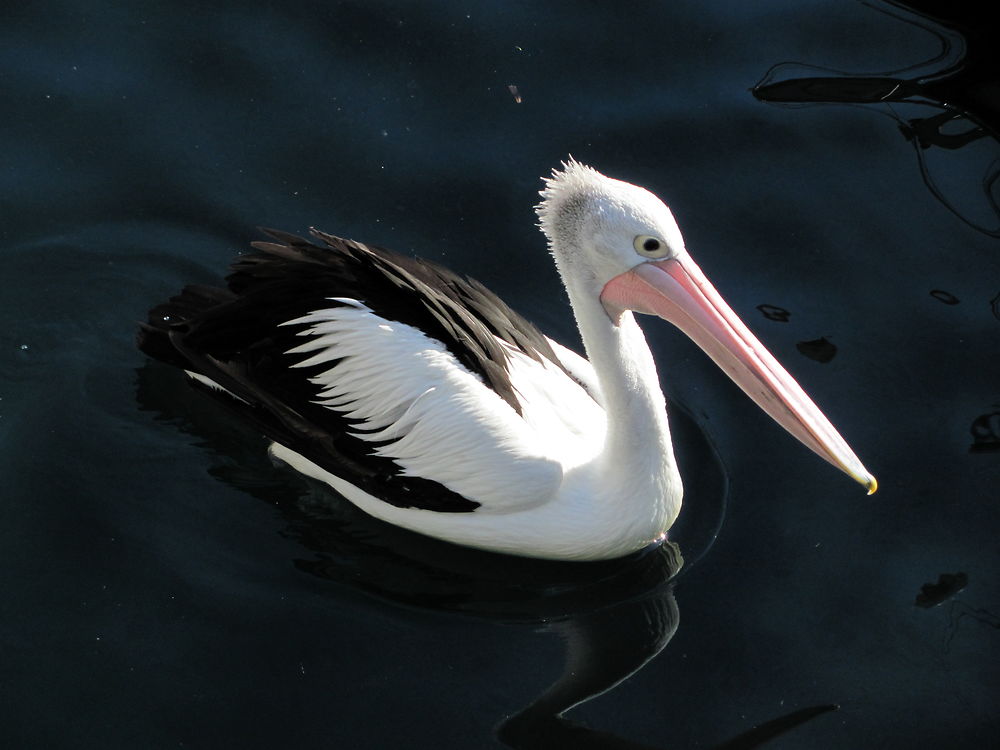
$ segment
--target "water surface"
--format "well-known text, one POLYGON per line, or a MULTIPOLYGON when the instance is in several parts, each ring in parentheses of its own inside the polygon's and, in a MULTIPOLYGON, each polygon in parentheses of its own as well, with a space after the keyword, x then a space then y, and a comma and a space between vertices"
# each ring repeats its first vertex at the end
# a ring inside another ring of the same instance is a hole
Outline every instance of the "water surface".
POLYGON ((0 246, 0 474, 3 478, 0 736, 7 747, 332 747, 337 748, 636 747, 983 748, 996 738, 1000 651, 1000 517, 1000 246, 997 239, 997 70, 982 20, 949 18, 950 5, 919 4, 935 21, 890 2, 695 3, 213 3, 209 4, 41 2, 7 10, 0 32, 2 239, 0 246), (186 282, 214 283, 262 224, 300 233, 312 226, 442 261, 486 282, 558 340, 577 343, 571 316, 532 214, 540 177, 570 153, 610 174, 648 186, 672 205, 690 250, 726 298, 823 407, 881 482, 872 498, 783 433, 675 330, 646 326, 670 401, 688 490, 673 549, 606 565, 548 565, 461 550, 383 526, 266 460, 262 439, 133 349, 134 322, 186 282))

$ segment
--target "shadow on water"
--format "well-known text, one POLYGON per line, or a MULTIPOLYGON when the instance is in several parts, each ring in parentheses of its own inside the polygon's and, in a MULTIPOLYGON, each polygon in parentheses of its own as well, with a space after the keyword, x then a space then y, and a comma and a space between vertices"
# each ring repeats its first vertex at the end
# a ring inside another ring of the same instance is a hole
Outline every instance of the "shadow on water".
MULTIPOLYGON (((672 542, 614 561, 573 563, 533 560, 473 550, 427 538, 370 518, 321 484, 274 465, 265 458, 266 441, 240 426, 226 407, 189 384, 175 370, 150 362, 137 370, 137 399, 141 409, 191 435, 216 458, 210 471, 214 477, 277 508, 285 524, 282 534, 297 541, 310 554, 292 562, 299 571, 366 594, 391 605, 477 618, 554 633, 565 643, 564 667, 558 679, 527 707, 496 726, 497 738, 512 748, 654 748, 567 720, 562 714, 621 683, 661 652, 672 639, 680 621, 673 587, 684 561, 678 545, 672 542)), ((676 408, 671 416, 684 445, 680 458, 702 478, 689 484, 689 499, 701 488, 725 494, 726 482, 714 451, 693 421, 676 408)), ((761 723, 716 747, 737 750, 754 748, 837 706, 825 705, 802 709, 761 723)), ((681 536, 703 555, 718 532, 725 499, 719 496, 714 512, 694 512, 681 536)))
POLYGON ((941 50, 935 57, 904 69, 885 73, 856 74, 823 68, 801 62, 782 62, 771 67, 751 91, 758 100, 785 105, 850 104, 870 107, 896 121, 900 134, 913 145, 924 183, 938 201, 966 224, 990 236, 1000 237, 1000 98, 996 93, 1000 58, 991 24, 984 22, 983 11, 927 0, 889 1, 865 4, 903 23, 916 26, 937 39, 941 50), (948 197, 964 187, 949 182, 960 150, 967 151, 966 170, 957 170, 962 175, 980 173, 981 206, 948 197))
POLYGON ((969 448, 969 453, 980 453, 993 452, 1000 453, 1000 410, 978 416, 973 422, 970 428, 973 440, 969 448))

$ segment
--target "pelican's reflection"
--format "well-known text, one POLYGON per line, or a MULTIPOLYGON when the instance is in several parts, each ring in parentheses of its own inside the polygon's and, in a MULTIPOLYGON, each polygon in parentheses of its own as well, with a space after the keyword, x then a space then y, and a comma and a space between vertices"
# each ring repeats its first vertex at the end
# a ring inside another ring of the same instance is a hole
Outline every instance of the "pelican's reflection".
MULTIPOLYGON (((273 467, 261 459, 261 439, 251 430, 243 429, 219 402, 191 389, 184 378, 168 368, 148 363, 138 370, 138 400, 142 408, 172 421, 220 457, 211 473, 221 480, 278 507, 287 524, 283 533, 297 540, 307 554, 293 562, 299 570, 395 604, 460 614, 559 634, 566 648, 562 673, 551 686, 518 713, 499 722, 496 736, 512 748, 652 748, 565 719, 563 713, 623 682, 664 649, 679 626, 678 608, 674 595, 674 580, 684 561, 673 542, 619 560, 571 563, 518 558, 460 547, 409 532, 371 518, 347 502, 331 502, 330 488, 273 467)), ((701 477, 689 486, 709 493, 725 490, 725 482, 710 445, 683 417, 677 423, 685 437, 685 463, 701 477)), ((820 706, 766 722, 722 745, 728 748, 752 748, 832 707, 820 706)), ((720 522, 716 514, 693 514, 683 534, 699 553, 708 548, 720 522), (704 526, 699 542, 698 523, 704 526)))

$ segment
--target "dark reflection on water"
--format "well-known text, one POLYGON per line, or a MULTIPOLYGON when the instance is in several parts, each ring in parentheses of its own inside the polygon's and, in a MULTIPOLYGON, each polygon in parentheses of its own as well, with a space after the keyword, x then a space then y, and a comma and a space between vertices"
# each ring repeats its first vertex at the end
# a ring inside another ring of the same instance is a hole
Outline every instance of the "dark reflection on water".
POLYGON ((792 314, 787 310, 777 306, 765 303, 757 306, 757 309, 769 320, 777 322, 787 322, 792 314))
POLYGON ((810 359, 824 364, 833 360, 837 352, 837 347, 830 341, 824 337, 813 340, 797 342, 796 349, 802 354, 810 359))
POLYGON ((954 574, 944 573, 939 576, 937 582, 923 584, 915 600, 915 605, 924 608, 929 608, 939 605, 965 588, 968 584, 968 576, 963 571, 954 574))
MULTIPOLYGON (((231 412, 200 389, 192 388, 177 371, 149 362, 137 371, 137 397, 140 407, 191 435, 215 457, 209 473, 224 482, 279 509, 285 524, 284 535, 299 542, 312 555, 292 561, 298 570, 395 605, 496 621, 557 634, 566 647, 561 676, 528 706, 497 725, 497 737, 513 748, 653 748, 565 719, 563 713, 617 686, 662 651, 678 629, 679 617, 673 584, 684 563, 679 546, 671 542, 619 560, 581 563, 542 561, 483 552, 441 542, 374 520, 317 482, 300 477, 264 459, 264 440, 234 424, 231 412)), ((711 546, 721 524, 726 484, 714 450, 688 417, 674 409, 675 432, 683 438, 682 458, 694 512, 679 536, 688 539, 699 557, 711 546), (715 505, 715 514, 702 510, 715 505)), ((836 706, 824 705, 759 719, 751 729, 716 747, 751 750, 836 706)))
POLYGON ((929 292, 931 296, 945 304, 951 305, 955 305, 959 304, 960 300, 952 294, 943 290, 936 289, 929 292))
POLYGON ((968 574, 962 571, 954 573, 943 573, 938 576, 937 581, 924 583, 915 597, 914 606, 924 609, 931 609, 947 603, 948 621, 945 642, 946 647, 950 647, 963 622, 968 620, 991 629, 1000 630, 1000 616, 983 607, 978 607, 962 599, 958 595, 966 589, 970 581, 968 574))
POLYGON ((973 422, 970 430, 973 440, 969 450, 973 453, 1000 452, 1000 410, 978 416, 973 422))
POLYGON ((783 104, 839 103, 869 106, 895 120, 902 136, 913 145, 922 177, 928 189, 944 206, 970 226, 993 237, 1000 237, 1000 160, 1000 98, 990 92, 996 89, 1000 60, 994 34, 984 31, 975 13, 964 19, 960 7, 952 5, 942 10, 938 3, 910 2, 865 3, 919 28, 939 41, 940 52, 926 61, 892 73, 859 75, 798 62, 784 62, 773 65, 753 88, 753 95, 761 101, 783 104), (951 153, 982 141, 982 147, 968 157, 980 175, 979 193, 982 206, 977 209, 965 198, 952 196, 961 189, 950 182, 954 166, 944 155, 933 161, 934 150, 951 153), (921 16, 921 12, 932 13, 934 18, 921 16), (927 116, 928 108, 936 113, 927 116))

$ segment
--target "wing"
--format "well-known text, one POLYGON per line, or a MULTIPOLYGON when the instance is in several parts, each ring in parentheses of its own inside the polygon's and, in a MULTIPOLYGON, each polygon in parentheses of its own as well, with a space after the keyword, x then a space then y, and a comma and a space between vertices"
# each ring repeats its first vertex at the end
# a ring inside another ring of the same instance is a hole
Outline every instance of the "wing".
POLYGON ((372 495, 394 505, 446 512, 504 511, 544 502, 560 485, 568 445, 585 443, 577 402, 584 401, 602 417, 599 408, 566 373, 547 339, 481 285, 425 262, 315 232, 325 248, 296 237, 271 232, 277 243, 255 243, 256 252, 236 260, 226 290, 192 287, 154 311, 140 333, 140 347, 150 355, 181 367, 234 397, 266 435, 372 495), (569 419, 540 399, 539 385, 551 393, 565 391, 555 402, 569 405, 569 419), (551 447, 557 435, 560 451, 551 447))
POLYGON ((552 349, 556 359, 564 371, 598 404, 603 406, 604 402, 600 390, 599 381, 589 360, 555 341, 546 337, 552 349))

